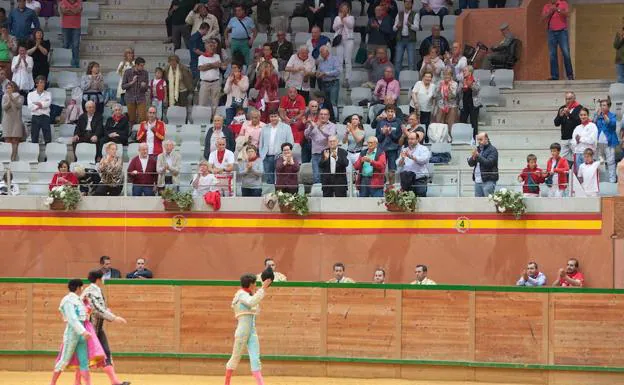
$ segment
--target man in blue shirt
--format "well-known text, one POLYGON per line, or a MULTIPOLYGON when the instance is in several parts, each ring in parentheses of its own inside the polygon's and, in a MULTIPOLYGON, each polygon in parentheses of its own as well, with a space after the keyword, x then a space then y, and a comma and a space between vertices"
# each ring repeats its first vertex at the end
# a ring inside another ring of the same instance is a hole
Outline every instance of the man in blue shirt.
POLYGON ((18 0, 17 5, 9 14, 8 23, 10 34, 14 36, 19 40, 24 40, 29 38, 32 33, 32 27, 34 24, 34 28, 40 28, 39 20, 35 12, 25 6, 25 0, 18 0))
POLYGON ((205 44, 203 41, 203 37, 209 32, 210 26, 206 23, 202 23, 200 26, 198 31, 191 35, 190 40, 190 67, 194 80, 199 79, 198 60, 199 56, 203 55, 205 50, 205 44))
POLYGON ((228 43, 228 37, 232 37, 229 45, 231 48, 232 56, 237 50, 243 55, 245 62, 244 64, 248 64, 249 60, 250 47, 252 46, 257 34, 254 22, 247 14, 243 6, 241 5, 236 5, 235 10, 235 16, 230 19, 226 28, 224 39, 227 47, 228 43))
POLYGON ((338 99, 340 86, 339 82, 341 70, 341 66, 336 57, 330 54, 330 49, 326 46, 322 46, 320 49, 320 57, 318 63, 318 71, 316 74, 319 84, 319 90, 324 91, 332 105, 338 105, 338 99))
POLYGON ((520 278, 515 285, 520 286, 544 286, 546 282, 546 277, 543 273, 539 271, 538 266, 536 262, 529 262, 526 269, 522 273, 520 278))

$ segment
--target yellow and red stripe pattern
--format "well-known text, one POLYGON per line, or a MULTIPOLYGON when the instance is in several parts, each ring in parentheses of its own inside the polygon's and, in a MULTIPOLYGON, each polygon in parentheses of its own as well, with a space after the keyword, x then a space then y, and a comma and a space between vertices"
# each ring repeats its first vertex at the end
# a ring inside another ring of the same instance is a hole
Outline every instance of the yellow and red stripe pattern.
POLYGON ((548 234, 571 235, 599 235, 602 231, 602 218, 600 213, 574 214, 536 214, 524 215, 519 221, 510 215, 472 213, 442 214, 428 213, 400 214, 313 214, 303 217, 291 215, 267 213, 197 213, 88 212, 22 211, 1 211, 0 216, 0 230, 74 231, 115 231, 160 232, 179 231, 183 232, 236 233, 367 234, 393 233, 400 234, 458 234, 548 234))

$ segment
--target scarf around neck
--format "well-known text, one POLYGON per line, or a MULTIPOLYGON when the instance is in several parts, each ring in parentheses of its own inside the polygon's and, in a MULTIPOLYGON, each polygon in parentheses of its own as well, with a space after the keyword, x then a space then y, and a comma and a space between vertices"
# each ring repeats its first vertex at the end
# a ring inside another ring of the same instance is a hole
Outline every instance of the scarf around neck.
POLYGON ((169 98, 171 105, 176 104, 179 98, 180 84, 180 77, 181 77, 179 64, 174 70, 170 66, 168 73, 168 82, 170 86, 168 89, 169 91, 169 98))

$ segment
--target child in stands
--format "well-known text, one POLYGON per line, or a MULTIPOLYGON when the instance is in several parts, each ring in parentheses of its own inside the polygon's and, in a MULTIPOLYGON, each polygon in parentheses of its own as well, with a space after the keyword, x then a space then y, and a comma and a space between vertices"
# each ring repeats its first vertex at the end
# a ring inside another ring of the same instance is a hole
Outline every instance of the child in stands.
POLYGON ((164 73, 163 69, 158 66, 155 70, 155 78, 151 80, 150 85, 150 96, 153 106, 156 107, 157 113, 157 119, 163 120, 164 114, 164 109, 166 108, 167 90, 167 86, 166 82, 163 77, 164 73))
POLYGON ((568 186, 568 180, 569 164, 566 158, 560 156, 561 150, 561 145, 558 143, 554 143, 550 145, 551 157, 547 163, 547 168, 544 174, 545 182, 549 188, 548 197, 563 197, 568 186))
POLYGON ((241 130, 242 126, 246 121, 246 115, 245 110, 242 106, 238 106, 236 109, 236 113, 231 123, 230 124, 230 128, 234 134, 234 138, 238 136, 241 130))
POLYGON ((537 157, 533 154, 529 154, 527 157, 527 167, 524 168, 521 173, 518 177, 518 181, 523 182, 523 193, 524 197, 540 197, 540 189, 539 185, 545 182, 545 178, 543 170, 537 166, 537 157))
POLYGON ((584 191, 587 196, 596 197, 599 193, 599 177, 598 170, 600 166, 600 162, 593 159, 594 151, 588 148, 584 152, 584 163, 579 166, 578 173, 578 178, 584 191))

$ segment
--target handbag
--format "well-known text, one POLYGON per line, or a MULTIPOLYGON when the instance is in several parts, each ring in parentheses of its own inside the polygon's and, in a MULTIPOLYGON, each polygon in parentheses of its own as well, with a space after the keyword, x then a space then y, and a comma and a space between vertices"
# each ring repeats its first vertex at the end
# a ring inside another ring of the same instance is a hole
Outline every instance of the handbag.
POLYGON ((340 45, 342 41, 342 35, 340 34, 338 34, 333 38, 332 43, 332 47, 336 47, 340 45))

